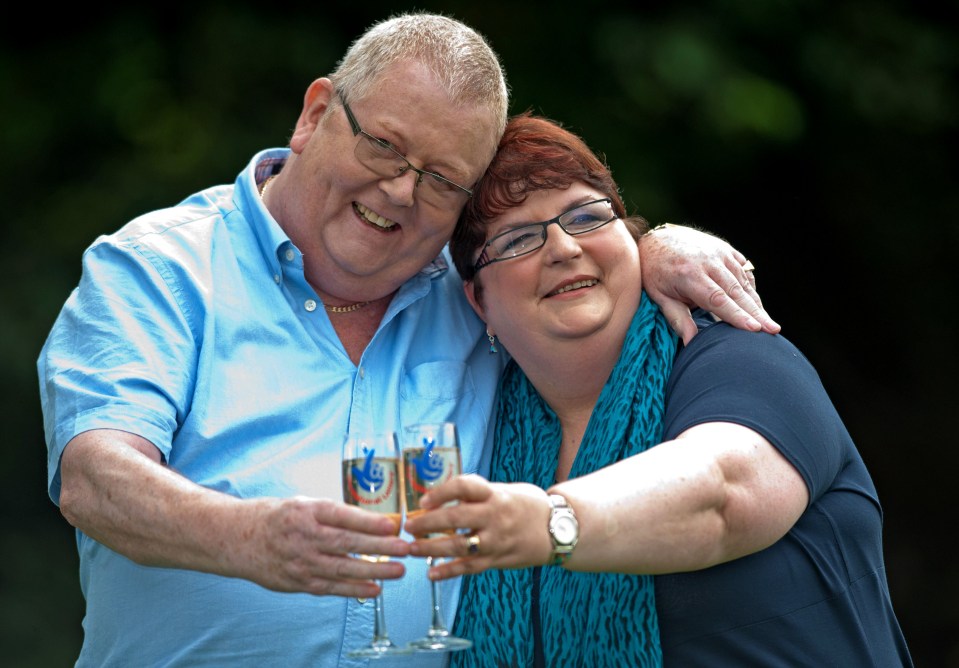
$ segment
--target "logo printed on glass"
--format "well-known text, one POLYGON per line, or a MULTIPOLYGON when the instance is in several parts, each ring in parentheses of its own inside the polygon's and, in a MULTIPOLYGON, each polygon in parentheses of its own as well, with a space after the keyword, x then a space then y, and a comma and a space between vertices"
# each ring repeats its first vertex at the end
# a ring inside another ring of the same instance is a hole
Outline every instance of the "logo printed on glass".
POLYGON ((364 459, 355 461, 362 461, 362 467, 354 465, 350 468, 351 474, 348 488, 351 495, 359 504, 377 506, 390 499, 396 484, 395 469, 390 466, 388 471, 382 464, 375 460, 375 450, 363 447, 364 459))
POLYGON ((424 493, 430 488, 452 477, 455 473, 453 466, 454 462, 448 462, 443 453, 435 448, 436 442, 434 438, 426 436, 422 438, 423 449, 415 448, 407 454, 408 471, 407 475, 411 488, 417 492, 424 493))

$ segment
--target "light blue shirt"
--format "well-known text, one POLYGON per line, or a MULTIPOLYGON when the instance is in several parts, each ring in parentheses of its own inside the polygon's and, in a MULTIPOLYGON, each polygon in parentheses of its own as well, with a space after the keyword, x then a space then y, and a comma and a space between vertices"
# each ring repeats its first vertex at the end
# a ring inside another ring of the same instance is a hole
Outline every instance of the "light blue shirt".
MULTIPOLYGON (((233 184, 206 189, 172 208, 140 216, 112 235, 101 236, 84 253, 81 283, 69 297, 44 346, 38 362, 48 454, 48 492, 56 504, 60 493, 59 461, 65 445, 80 432, 101 428, 126 430, 152 441, 172 468, 200 485, 242 498, 305 495, 342 500, 340 465, 342 437, 350 428, 396 429, 420 421, 455 421, 460 437, 464 472, 486 472, 496 384, 507 355, 491 355, 482 324, 462 295, 461 282, 445 251, 398 291, 358 366, 351 363, 319 299, 305 279, 301 253, 263 207, 256 184, 281 167, 289 151, 274 148, 257 154, 233 184)), ((251 582, 191 571, 140 566, 77 531, 81 587, 86 600, 84 642, 77 666, 361 666, 343 654, 366 643, 372 636, 373 601, 270 592, 251 582)), ((406 577, 385 583, 385 611, 389 634, 399 645, 425 634, 430 618, 429 592, 423 559, 408 558, 406 577)), ((447 621, 451 623, 460 584, 456 581, 441 585, 447 621)), ((442 665, 444 658, 420 655, 376 665, 419 666, 442 665)))

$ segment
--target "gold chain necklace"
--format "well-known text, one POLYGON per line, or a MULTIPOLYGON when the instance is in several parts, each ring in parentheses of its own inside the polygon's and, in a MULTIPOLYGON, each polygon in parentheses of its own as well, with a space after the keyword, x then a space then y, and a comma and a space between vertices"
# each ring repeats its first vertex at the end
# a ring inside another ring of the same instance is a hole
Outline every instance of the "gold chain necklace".
POLYGON ((272 175, 265 180, 260 188, 259 192, 261 199, 265 196, 267 190, 272 181, 275 179, 276 175, 272 175))
MULTIPOLYGON (((332 306, 324 304, 325 310, 332 313, 350 313, 369 305, 372 301, 362 301, 353 304, 342 306, 332 306)), ((266 192, 276 175, 272 175, 264 181, 259 191, 261 199, 265 196, 266 192)))
POLYGON ((325 310, 334 313, 347 313, 355 311, 371 303, 371 301, 364 301, 344 306, 336 306, 324 305, 325 310))

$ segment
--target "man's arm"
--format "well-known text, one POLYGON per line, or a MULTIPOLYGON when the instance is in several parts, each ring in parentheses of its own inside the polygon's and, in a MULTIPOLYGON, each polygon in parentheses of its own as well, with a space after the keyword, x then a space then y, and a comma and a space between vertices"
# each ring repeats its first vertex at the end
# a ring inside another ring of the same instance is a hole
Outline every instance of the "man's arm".
POLYGON ((734 326, 745 330, 778 333, 781 328, 766 312, 756 289, 754 272, 744 256, 725 241, 709 234, 684 226, 667 225, 655 228, 640 238, 639 245, 641 260, 643 287, 652 299, 659 305, 671 326, 687 344, 697 334, 697 328, 690 315, 690 306, 699 306, 734 326))
POLYGON ((60 498, 61 512, 71 524, 98 541, 138 563, 151 566, 182 568, 247 579, 271 590, 367 598, 375 596, 380 588, 371 580, 399 578, 406 571, 400 562, 375 563, 350 557, 350 553, 404 556, 410 552, 406 543, 394 535, 395 525, 386 517, 326 499, 300 497, 239 499, 195 484, 162 464, 159 451, 147 440, 126 432, 100 429, 80 433, 67 444, 61 460, 62 488, 60 498))

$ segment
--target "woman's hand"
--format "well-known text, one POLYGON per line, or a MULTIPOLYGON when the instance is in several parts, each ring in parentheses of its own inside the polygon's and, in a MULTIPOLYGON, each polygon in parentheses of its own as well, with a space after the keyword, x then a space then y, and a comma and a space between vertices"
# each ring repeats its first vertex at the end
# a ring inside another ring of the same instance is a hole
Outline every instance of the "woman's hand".
POLYGON ((405 526, 407 531, 418 538, 411 545, 410 553, 414 556, 452 557, 452 560, 431 567, 429 575, 431 579, 440 580, 494 568, 519 568, 545 564, 553 551, 547 527, 551 509, 545 491, 535 485, 523 483, 492 483, 477 475, 465 475, 453 479, 433 489, 423 498, 422 503, 427 512, 408 519, 405 526), (426 537, 443 532, 453 532, 434 537, 426 537))

